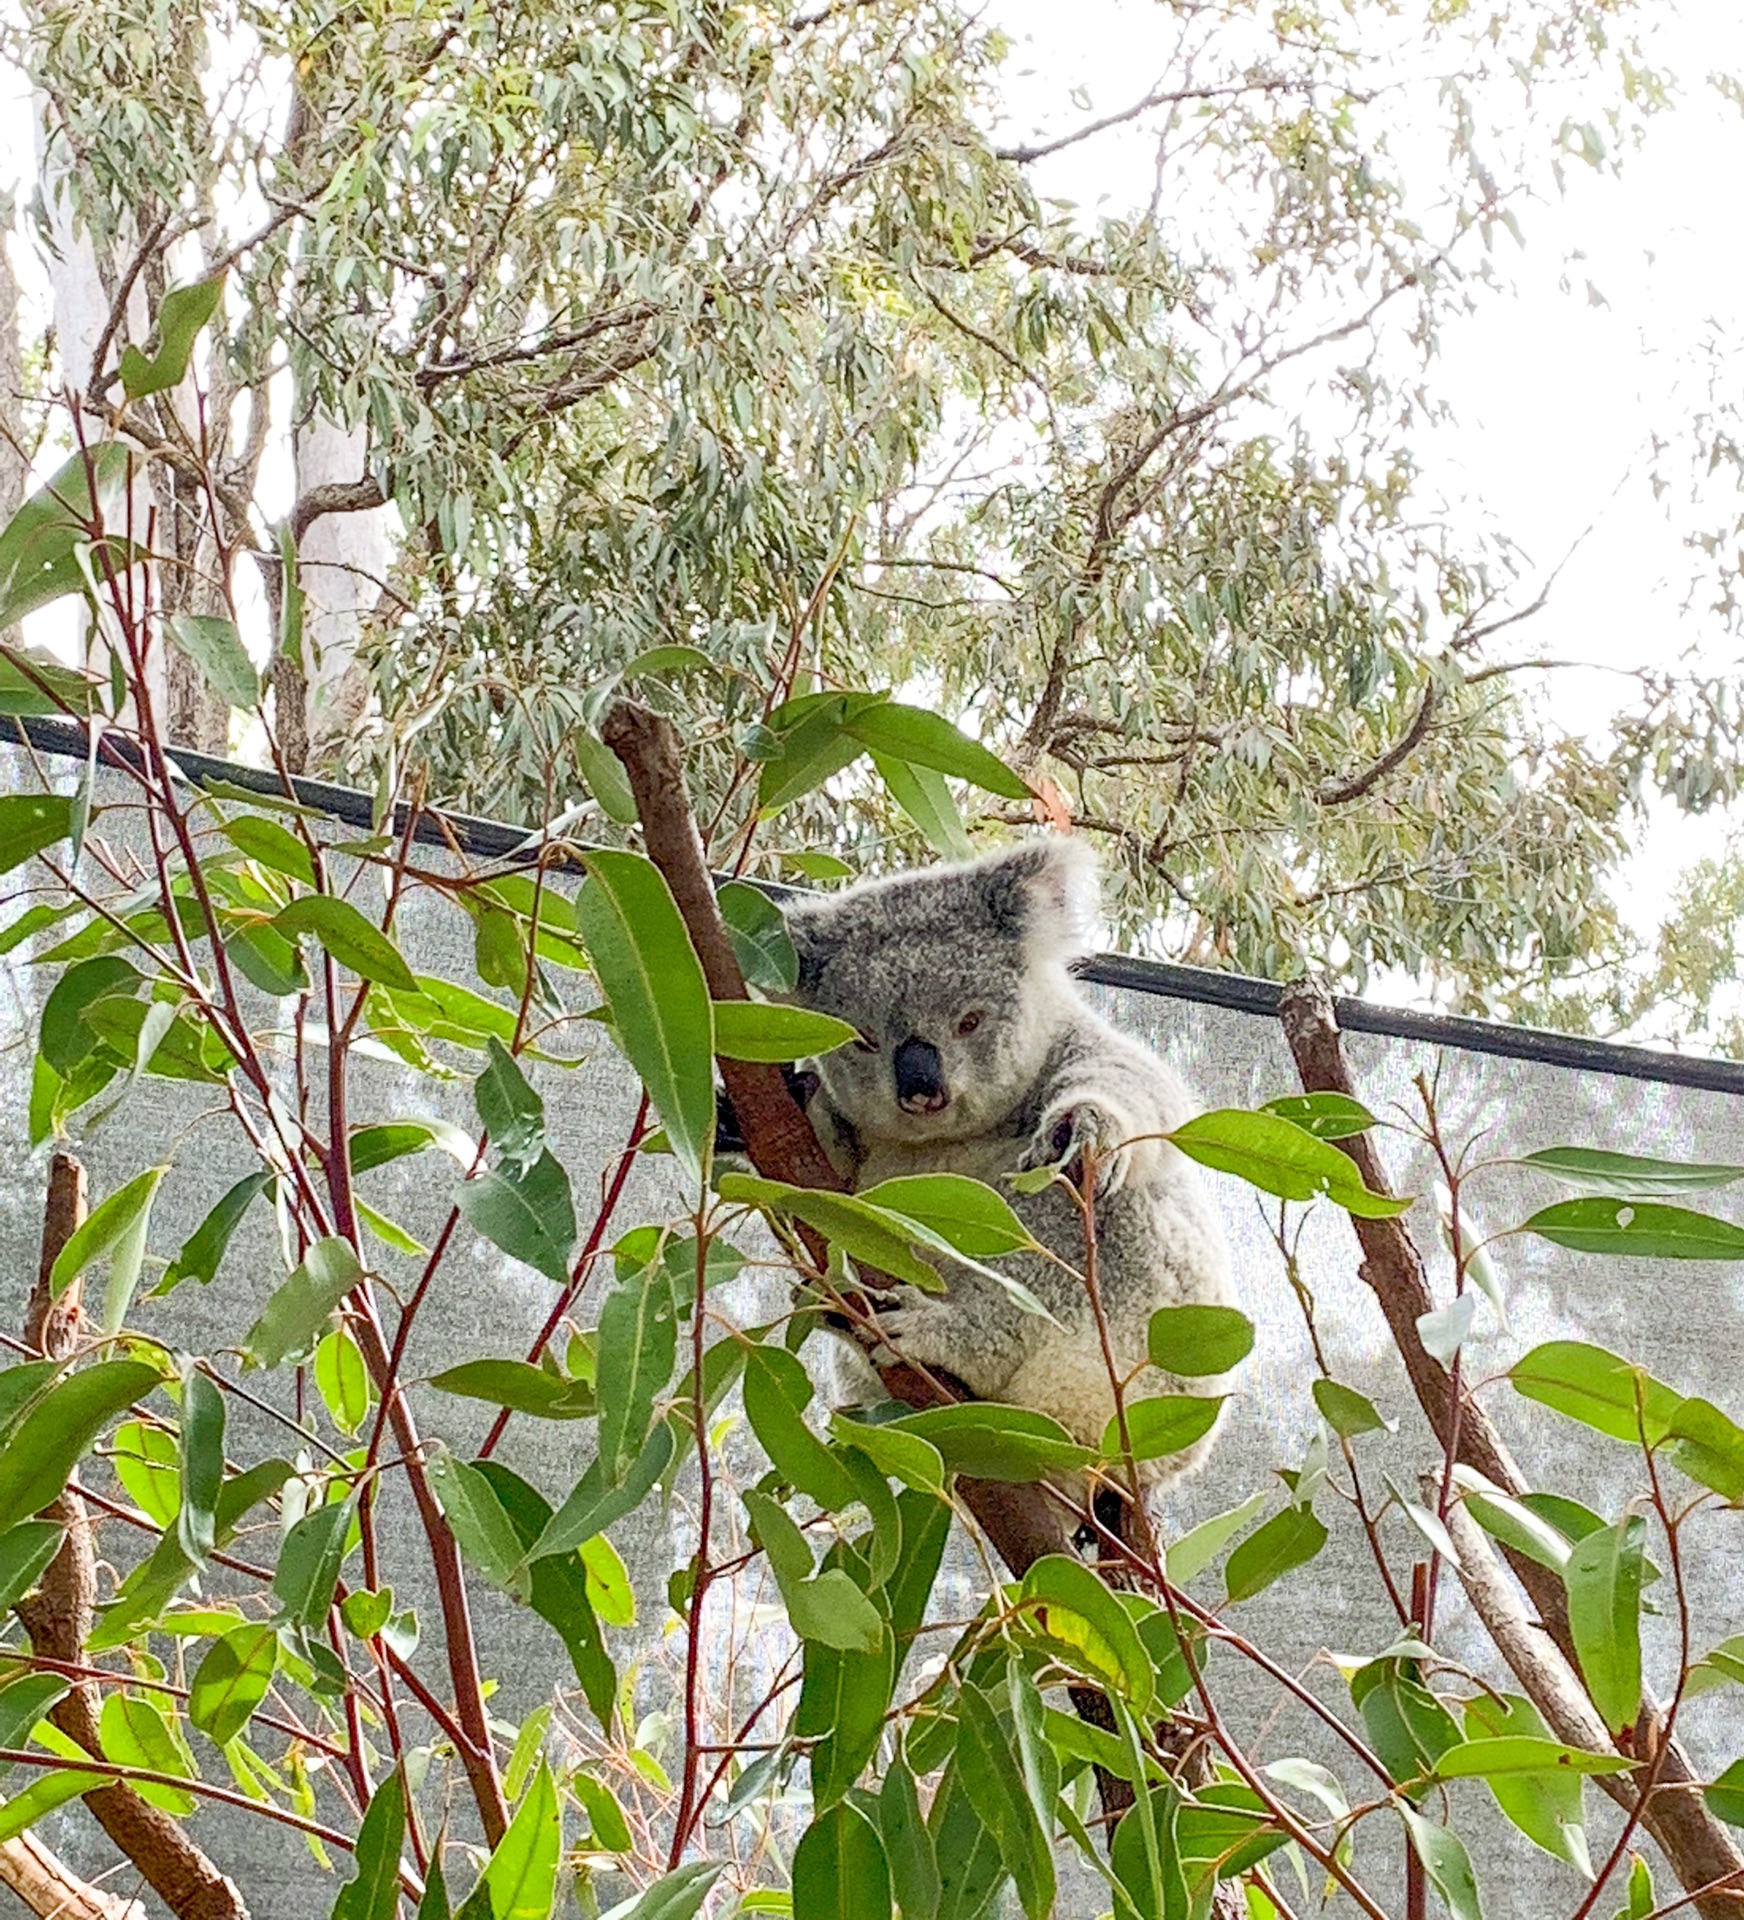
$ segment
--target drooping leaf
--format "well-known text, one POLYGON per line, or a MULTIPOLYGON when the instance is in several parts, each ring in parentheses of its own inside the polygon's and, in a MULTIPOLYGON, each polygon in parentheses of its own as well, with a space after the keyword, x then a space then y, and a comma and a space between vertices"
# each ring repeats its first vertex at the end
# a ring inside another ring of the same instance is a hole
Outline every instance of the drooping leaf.
POLYGON ((1030 786, 979 742, 972 740, 940 715, 921 708, 886 700, 857 709, 845 720, 844 730, 870 750, 918 768, 927 768, 961 779, 1001 797, 1021 801, 1031 798, 1030 786))
POLYGON ((511 1173, 526 1173, 542 1158, 546 1143, 543 1100, 527 1080, 518 1061, 494 1034, 486 1037, 487 1063, 474 1081, 474 1099, 481 1123, 489 1133, 498 1164, 511 1173))
POLYGON ((325 1334, 316 1347, 315 1376, 318 1389, 331 1417, 342 1431, 352 1435, 359 1431, 374 1399, 367 1368, 357 1343, 342 1325, 325 1334))
POLYGON ((1075 1442, 1057 1421, 1030 1410, 985 1401, 929 1409, 901 1418, 897 1428, 926 1440, 939 1452, 949 1470, 968 1477, 1012 1481, 1034 1481, 1056 1472, 1067 1472, 1088 1465, 1095 1456, 1075 1442))
POLYGON ((210 687, 230 706, 250 712, 259 706, 262 697, 260 676, 249 658, 234 624, 228 617, 177 613, 170 615, 166 624, 175 643, 194 663, 210 687))
POLYGON ((480 1885, 488 1894, 495 1920, 549 1920, 555 1896, 557 1874, 562 1852, 561 1812, 550 1768, 542 1761, 534 1779, 481 1877, 480 1885))
POLYGON ((224 1441, 226 1412, 222 1392, 198 1365, 188 1361, 182 1369, 182 1411, 179 1454, 179 1502, 176 1519, 178 1537, 184 1551, 197 1567, 204 1567, 215 1546, 215 1508, 224 1473, 224 1441))
POLYGON ((1403 1213, 1414 1203, 1369 1192, 1352 1162, 1340 1149, 1273 1113, 1223 1109, 1201 1114, 1167 1136, 1186 1155, 1216 1170, 1232 1173, 1263 1191, 1288 1200, 1305 1201, 1323 1195, 1358 1218, 1389 1218, 1403 1213))
POLYGON ((1436 1824, 1402 1805, 1398 1809, 1406 1823, 1413 1846, 1429 1878, 1453 1920, 1483 1920, 1475 1879, 1465 1845, 1450 1828, 1436 1824))
POLYGON ((1744 1500, 1744 1432, 1723 1411, 1704 1398, 1694 1397, 1682 1401, 1669 1421, 1666 1451, 1681 1471, 1734 1504, 1744 1500))
POLYGON ((578 769, 587 788, 608 818, 622 825, 634 825, 638 818, 635 799, 622 766, 613 752, 591 732, 578 727, 571 738, 578 769))
POLYGON ((290 940, 310 935, 338 963, 362 979, 408 994, 417 992, 418 984, 394 942, 349 902, 331 894, 308 894, 300 896, 276 914, 271 924, 290 940))
POLYGON ((786 1214, 816 1229, 852 1259, 930 1292, 940 1291, 942 1284, 935 1269, 915 1253, 908 1223, 857 1197, 822 1189, 803 1188, 751 1175, 732 1173, 722 1175, 716 1183, 722 1198, 786 1214))
POLYGON ((1564 1571, 1570 1628, 1582 1674, 1595 1708, 1613 1733, 1633 1726, 1640 1709, 1642 1677, 1640 1633, 1640 1604, 1646 1524, 1638 1514, 1588 1536, 1574 1546, 1564 1571))
POLYGON ((513 1583, 523 1557, 523 1542, 487 1478, 477 1468, 442 1451, 433 1451, 427 1469, 431 1484, 464 1556, 494 1584, 506 1588, 513 1583))
POLYGON ((650 861, 628 852, 601 851, 585 857, 588 879, 575 898, 576 916, 617 1034, 662 1120, 672 1148, 693 1181, 699 1181, 713 1141, 714 1115, 712 1002, 687 931, 663 877, 650 861))
POLYGON ((760 889, 743 882, 728 882, 718 890, 717 899, 731 945, 747 984, 764 993, 790 993, 797 982, 797 957, 781 911, 760 889))
POLYGON ((398 1910, 400 1856, 406 1833, 407 1811, 403 1773, 398 1765, 376 1786, 357 1834, 355 1875, 341 1890, 334 1904, 332 1920, 394 1920, 398 1910))
POLYGON ((1034 1239, 1005 1199, 987 1184, 961 1175, 945 1173, 893 1177, 862 1191, 857 1198, 926 1228, 960 1253, 974 1260, 988 1260, 1035 1245, 1034 1239))
POLYGON ((896 1679, 898 1652, 894 1634, 884 1631, 871 1649, 844 1651, 812 1638, 803 1643, 803 1676, 801 1693, 791 1729, 796 1737, 811 1740, 810 1777, 814 1807, 825 1808, 851 1791, 879 1746, 896 1679))
POLYGON ((455 1204, 474 1229, 506 1253, 563 1286, 569 1280, 569 1263, 577 1235, 569 1177, 547 1148, 518 1179, 488 1168, 463 1181, 455 1191, 455 1204))
POLYGON ((973 850, 959 812, 944 777, 936 770, 884 754, 872 753, 873 764, 894 801, 919 828, 933 850, 952 860, 968 859, 973 850))
MULTIPOLYGON (((1590 1879, 1591 1863, 1584 1829, 1582 1775, 1572 1770, 1523 1773, 1501 1768, 1483 1775, 1500 1810, 1512 1824, 1546 1852, 1569 1863, 1590 1879)), ((1442 1758, 1442 1766, 1473 1745, 1494 1747, 1504 1741, 1523 1738, 1537 1745, 1553 1745, 1548 1727, 1535 1706, 1522 1696, 1481 1694, 1466 1703, 1464 1713, 1468 1747, 1451 1749, 1442 1758)))
POLYGON ((723 1862, 697 1861, 678 1868, 638 1894, 608 1910, 600 1920, 693 1920, 723 1869, 723 1862))
POLYGON ((45 1508, 62 1490, 73 1468, 111 1419, 162 1381, 158 1368, 133 1360, 106 1360, 74 1371, 33 1402, 0 1451, 0 1532, 9 1529, 45 1508))
POLYGON ((1355 1390, 1324 1376, 1313 1381, 1312 1394, 1316 1406, 1334 1432, 1347 1440, 1372 1431, 1395 1431, 1397 1423, 1386 1420, 1368 1398, 1355 1390))
POLYGON ((51 1291, 58 1297, 94 1263, 107 1257, 111 1263, 111 1279, 103 1317, 104 1331, 117 1332, 138 1280, 153 1197, 168 1168, 160 1166, 145 1170, 100 1202, 71 1234, 52 1265, 50 1280, 51 1291))
POLYGON ((891 1920, 892 1902, 888 1869, 879 1835, 868 1819, 854 1807, 838 1802, 819 1813, 801 1837, 793 1859, 793 1920, 891 1920))
POLYGON ((1071 1651, 1071 1658, 1088 1677, 1115 1686, 1137 1714, 1144 1715, 1152 1703, 1154 1688, 1153 1667, 1133 1620, 1119 1600, 1093 1570, 1069 1556, 1051 1553, 1032 1564, 1021 1583, 1021 1598, 1048 1639, 1071 1651))
POLYGON ((215 1640, 200 1662, 191 1683, 188 1712, 192 1723, 221 1747, 240 1734, 269 1691, 278 1660, 278 1630, 270 1623, 247 1623, 215 1640))
POLYGON ((215 314, 222 296, 225 275, 220 273, 200 282, 165 293, 156 316, 157 351, 149 357, 130 344, 122 352, 119 368, 123 389, 130 402, 178 386, 186 376, 196 339, 215 314))
POLYGON ((995 1839, 1001 1858, 1014 1883, 1027 1920, 1046 1920, 1053 1906, 1056 1880, 1050 1834, 1030 1797, 1009 1736, 990 1697, 974 1684, 963 1684, 957 1698, 959 1760, 965 1791, 995 1839))
POLYGON ((346 1538, 356 1504, 352 1498, 320 1505, 301 1517, 285 1536, 271 1588, 289 1620, 309 1632, 319 1632, 325 1625, 344 1557, 346 1538))
POLYGON ((193 1277, 205 1285, 215 1279, 230 1242, 254 1200, 274 1184, 272 1174, 262 1169, 245 1176, 225 1192, 171 1262, 155 1292, 166 1293, 183 1280, 193 1277))
POLYGON ((433 1377, 430 1384, 442 1391, 504 1407, 538 1418, 573 1419, 592 1416, 597 1409, 594 1389, 584 1381, 567 1379, 523 1360, 480 1358, 447 1370, 433 1377))
POLYGON ((914 1774, 900 1757, 887 1768, 879 1789, 878 1820, 893 1891, 904 1920, 935 1920, 940 1892, 939 1868, 932 1839, 921 1813, 914 1774))
POLYGON ((652 1264, 641 1273, 611 1289, 602 1305, 598 1335, 599 1469, 607 1486, 621 1485, 645 1450, 656 1399, 670 1383, 677 1352, 676 1310, 670 1278, 662 1264, 652 1264))
POLYGON ((273 1294, 244 1341, 245 1365, 271 1369, 288 1361, 308 1358, 335 1308, 366 1277, 353 1249, 343 1238, 332 1236, 311 1244, 301 1263, 273 1294))

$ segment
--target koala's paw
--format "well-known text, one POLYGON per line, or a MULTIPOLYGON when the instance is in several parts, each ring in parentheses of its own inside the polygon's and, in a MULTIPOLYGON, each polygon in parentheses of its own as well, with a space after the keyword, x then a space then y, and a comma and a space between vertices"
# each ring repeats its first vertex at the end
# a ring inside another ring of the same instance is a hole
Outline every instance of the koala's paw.
POLYGON ((1024 1158, 1026 1167, 1061 1166, 1074 1175, 1081 1171, 1087 1150, 1095 1163, 1097 1195, 1105 1198, 1121 1190, 1134 1170, 1134 1137, 1141 1129, 1129 1116, 1090 1097, 1058 1102, 1044 1113, 1024 1158))
POLYGON ((943 1367, 955 1371, 959 1365, 963 1338, 961 1315, 947 1302, 933 1298, 913 1288, 902 1287, 892 1297, 892 1304, 879 1306, 875 1317, 883 1342, 871 1355, 876 1366, 903 1361, 923 1367, 943 1367))

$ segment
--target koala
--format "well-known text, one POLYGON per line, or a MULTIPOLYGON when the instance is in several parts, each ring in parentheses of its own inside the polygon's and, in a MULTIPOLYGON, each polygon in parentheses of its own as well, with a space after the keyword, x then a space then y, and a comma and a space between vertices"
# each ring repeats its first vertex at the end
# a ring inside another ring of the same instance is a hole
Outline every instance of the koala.
MULTIPOLYGON (((799 964, 794 1002, 849 1022, 860 1038, 813 1062, 808 1112, 832 1162, 856 1191, 900 1175, 948 1172, 974 1177, 1002 1191, 1037 1242, 1077 1272, 1031 1253, 998 1262, 1038 1298, 1053 1320, 1034 1314, 986 1276, 945 1261, 943 1295, 901 1286, 876 1313, 890 1348, 910 1362, 955 1373, 977 1397, 1020 1405, 1054 1417, 1081 1443, 1097 1447, 1115 1410, 1108 1365, 1086 1284, 1084 1222, 1071 1196, 1054 1183, 1033 1194, 1014 1191, 1008 1177, 1029 1167, 1094 1165, 1099 1288, 1115 1365, 1125 1378, 1146 1361, 1149 1317, 1162 1305, 1231 1302, 1228 1250, 1194 1166, 1160 1135, 1196 1110, 1185 1088, 1160 1058, 1100 1018, 1083 999, 1069 968, 1086 950, 1098 893, 1094 857, 1075 839, 1037 839, 975 861, 881 879, 786 909, 799 964)), ((1211 1435, 1185 1453, 1140 1468, 1152 1491, 1204 1462, 1211 1435)), ((1126 1388, 1129 1397, 1169 1390, 1215 1391, 1216 1381, 1178 1380, 1147 1367, 1126 1388)))

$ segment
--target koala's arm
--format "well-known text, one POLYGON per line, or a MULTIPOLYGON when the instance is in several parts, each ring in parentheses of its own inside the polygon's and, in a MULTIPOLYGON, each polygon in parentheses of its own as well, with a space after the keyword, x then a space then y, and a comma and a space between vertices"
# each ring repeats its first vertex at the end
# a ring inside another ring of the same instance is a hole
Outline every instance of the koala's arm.
POLYGON ((1088 1147, 1097 1159, 1101 1187, 1111 1192, 1158 1161, 1164 1146, 1155 1136, 1182 1123, 1193 1110, 1188 1094, 1172 1072, 1155 1054, 1086 1010, 1061 1038, 1037 1093, 1040 1111, 1027 1158, 1035 1166, 1072 1159, 1088 1147))

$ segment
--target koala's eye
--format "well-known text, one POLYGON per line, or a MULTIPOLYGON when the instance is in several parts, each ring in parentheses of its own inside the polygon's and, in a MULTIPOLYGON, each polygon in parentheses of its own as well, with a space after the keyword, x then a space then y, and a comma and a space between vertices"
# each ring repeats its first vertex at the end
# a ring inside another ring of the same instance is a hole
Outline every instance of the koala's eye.
POLYGON ((957 1033, 961 1036, 966 1037, 974 1033, 981 1024, 985 1016, 982 1011, 976 1010, 965 1014, 957 1024, 957 1033))
POLYGON ((855 1039, 853 1043, 857 1050, 869 1054, 874 1054, 879 1050, 877 1041, 861 1033, 855 1039))

